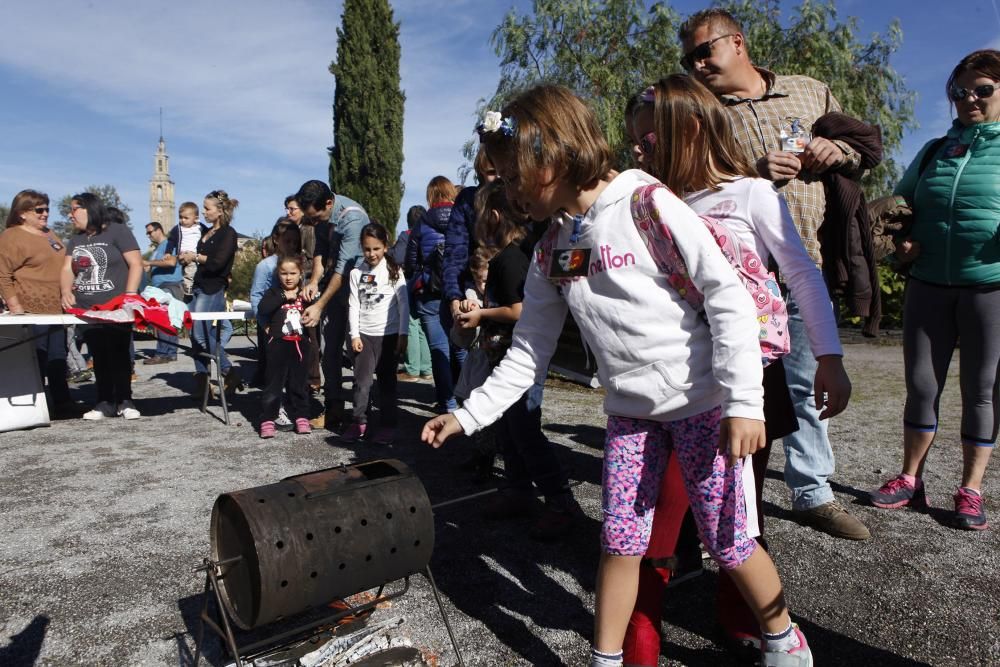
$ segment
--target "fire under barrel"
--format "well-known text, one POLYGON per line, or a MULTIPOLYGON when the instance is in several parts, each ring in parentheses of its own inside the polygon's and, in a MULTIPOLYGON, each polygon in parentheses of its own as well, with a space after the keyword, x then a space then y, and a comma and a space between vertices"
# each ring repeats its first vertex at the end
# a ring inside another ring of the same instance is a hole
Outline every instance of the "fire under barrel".
POLYGON ((211 528, 212 559, 217 562, 237 559, 221 568, 220 594, 237 626, 247 630, 425 570, 434 547, 434 524, 429 499, 420 480, 400 461, 389 459, 295 475, 273 484, 227 493, 219 496, 213 508, 211 528))

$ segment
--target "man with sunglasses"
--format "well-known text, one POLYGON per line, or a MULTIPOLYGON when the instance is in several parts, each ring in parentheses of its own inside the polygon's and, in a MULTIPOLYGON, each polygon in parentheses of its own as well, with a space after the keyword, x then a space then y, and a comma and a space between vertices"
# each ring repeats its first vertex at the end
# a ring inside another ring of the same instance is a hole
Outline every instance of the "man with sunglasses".
MULTIPOLYGON (((827 113, 842 110, 827 85, 805 76, 780 76, 752 64, 742 28, 727 11, 712 8, 692 15, 678 30, 684 53, 681 63, 685 69, 717 95, 731 117, 735 139, 752 160, 761 176, 774 182, 784 196, 807 251, 817 264, 821 264, 818 230, 824 218, 826 199, 820 175, 834 169, 851 176, 859 172, 860 156, 845 143, 809 135, 815 120, 827 113)), ((783 439, 786 456, 785 479, 792 493, 793 514, 800 522, 836 537, 863 541, 871 536, 867 528, 836 501, 828 480, 834 471, 834 458, 825 422, 820 419, 812 388, 826 375, 838 372, 839 360, 812 357, 805 328, 793 297, 787 297, 792 352, 783 360, 800 430, 783 439)))

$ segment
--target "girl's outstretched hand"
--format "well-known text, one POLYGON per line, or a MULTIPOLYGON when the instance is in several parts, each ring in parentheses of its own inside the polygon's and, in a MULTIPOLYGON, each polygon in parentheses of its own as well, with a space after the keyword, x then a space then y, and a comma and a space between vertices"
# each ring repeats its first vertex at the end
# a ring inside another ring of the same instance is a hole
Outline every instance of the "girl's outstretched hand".
POLYGON ((720 424, 719 451, 723 453, 728 453, 728 463, 731 467, 740 459, 752 454, 765 446, 766 442, 765 426, 764 421, 740 417, 728 417, 722 419, 720 424))
POLYGON ((464 432, 458 420, 450 413, 433 418, 424 425, 421 435, 421 440, 435 448, 439 448, 449 437, 464 432))

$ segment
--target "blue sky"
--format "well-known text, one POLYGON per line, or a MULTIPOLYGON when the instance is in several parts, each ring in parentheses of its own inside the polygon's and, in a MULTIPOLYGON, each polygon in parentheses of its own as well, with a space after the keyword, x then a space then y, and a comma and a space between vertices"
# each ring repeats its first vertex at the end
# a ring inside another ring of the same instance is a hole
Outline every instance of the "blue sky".
MULTIPOLYGON (((4 36, 0 42, 0 201, 8 204, 18 190, 29 187, 42 190, 56 200, 92 184, 114 184, 133 211, 133 227, 141 230, 148 211, 148 184, 159 134, 158 107, 164 107, 164 130, 177 199, 200 202, 205 193, 221 187, 242 202, 233 224, 243 233, 265 232, 282 212, 282 199, 306 179, 327 177, 327 148, 332 142, 331 106, 335 81, 326 68, 336 54, 336 33, 343 1, 283 0, 136 2, 132 0, 13 0, 4 3, 4 36)), ((402 85, 407 97, 404 124, 404 209, 422 202, 426 183, 439 173, 456 179, 463 143, 471 137, 476 101, 491 96, 498 78, 497 60, 489 43, 490 34, 510 7, 530 8, 528 0, 395 0, 392 4, 401 27, 402 85)), ((1000 17, 995 0, 938 1, 934 0, 842 0, 836 4, 841 18, 857 16, 862 35, 883 31, 893 18, 901 18, 904 43, 892 63, 919 95, 916 115, 921 127, 906 136, 901 157, 905 164, 924 142, 943 133, 951 120, 942 87, 950 70, 961 57, 973 49, 1000 46, 1000 17)), ((704 3, 684 0, 671 3, 683 16, 704 7, 704 3)), ((800 3, 784 2, 786 12, 800 3)))

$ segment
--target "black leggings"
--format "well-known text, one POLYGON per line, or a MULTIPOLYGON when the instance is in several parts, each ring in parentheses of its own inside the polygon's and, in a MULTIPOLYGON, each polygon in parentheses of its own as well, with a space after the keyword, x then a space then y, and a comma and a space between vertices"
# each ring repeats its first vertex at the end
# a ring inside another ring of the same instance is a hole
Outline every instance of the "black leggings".
POLYGON ((115 408, 124 401, 131 401, 132 397, 131 386, 132 362, 130 350, 131 344, 131 326, 111 324, 109 325, 87 325, 83 335, 93 361, 98 403, 104 402, 115 408))
POLYGON ((309 397, 307 386, 307 376, 310 342, 305 338, 297 342, 276 337, 267 344, 266 382, 261 397, 261 421, 273 421, 278 417, 284 391, 284 403, 287 414, 291 420, 308 417, 309 397))
POLYGON ((907 428, 933 432, 937 428, 939 400, 944 387, 948 368, 957 342, 961 341, 960 370, 959 374, 962 400, 961 436, 964 443, 982 446, 993 446, 998 434, 998 364, 1000 360, 1000 288, 962 287, 945 287, 930 284, 911 278, 906 289, 904 304, 903 343, 907 396, 904 411, 904 423, 907 428))

